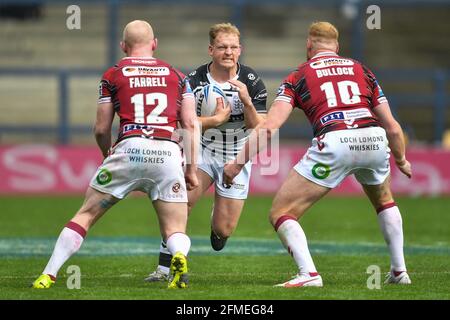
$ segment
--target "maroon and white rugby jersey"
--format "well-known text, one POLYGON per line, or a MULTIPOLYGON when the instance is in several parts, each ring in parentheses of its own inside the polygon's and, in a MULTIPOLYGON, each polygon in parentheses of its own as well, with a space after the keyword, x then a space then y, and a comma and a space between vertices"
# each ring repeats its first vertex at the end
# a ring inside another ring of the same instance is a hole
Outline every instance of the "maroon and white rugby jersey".
POLYGON ((308 61, 302 64, 284 79, 279 89, 275 100, 284 101, 304 111, 313 128, 314 136, 318 136, 330 131, 359 128, 380 125, 372 110, 382 103, 387 101, 373 73, 358 61, 339 56, 332 52, 321 52, 308 61))
POLYGON ((177 142, 178 138, 174 134, 179 118, 182 99, 193 96, 189 83, 185 75, 162 60, 150 57, 126 57, 113 67, 109 68, 104 74, 100 83, 98 103, 112 103, 120 119, 120 128, 117 142, 127 137, 136 136, 159 139, 165 139, 177 142))

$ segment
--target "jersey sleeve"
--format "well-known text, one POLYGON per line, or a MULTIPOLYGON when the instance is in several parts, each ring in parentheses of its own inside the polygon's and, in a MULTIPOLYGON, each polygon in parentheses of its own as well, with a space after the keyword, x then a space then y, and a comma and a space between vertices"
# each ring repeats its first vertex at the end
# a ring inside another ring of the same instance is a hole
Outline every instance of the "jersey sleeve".
POLYGON ((267 107, 266 109, 267 99, 267 91, 265 85, 260 77, 255 73, 253 73, 254 79, 248 79, 250 80, 247 86, 249 90, 249 94, 252 100, 252 102, 255 108, 258 113, 267 113, 267 107))
POLYGON ((182 99, 193 97, 192 98, 194 97, 189 81, 189 78, 183 74, 183 73, 178 70, 174 68, 172 68, 172 69, 178 78, 179 80, 178 85, 179 83, 179 88, 181 96, 181 100, 182 99))
POLYGON ((194 98, 194 95, 190 85, 189 78, 188 77, 184 77, 184 78, 182 81, 182 88, 181 86, 182 95, 183 99, 188 98, 194 98))
POLYGON ((283 81, 278 89, 275 101, 281 101, 289 103, 293 108, 297 106, 295 89, 294 88, 294 77, 295 77, 294 73, 292 73, 286 77, 283 81))
POLYGON ((111 103, 112 101, 112 95, 114 91, 113 89, 112 78, 113 68, 109 68, 103 75, 99 85, 99 93, 98 104, 107 103, 111 103))
POLYGON ((194 93, 195 94, 197 90, 197 88, 201 87, 202 75, 205 74, 206 76, 207 69, 207 65, 203 65, 198 68, 190 73, 189 73, 188 77, 190 86, 194 93))
POLYGON ((370 101, 371 99, 371 104, 372 108, 373 108, 383 103, 387 102, 387 99, 384 94, 383 91, 376 78, 372 71, 367 68, 367 67, 363 66, 364 72, 367 78, 368 84, 369 89, 370 87, 371 94, 370 101))

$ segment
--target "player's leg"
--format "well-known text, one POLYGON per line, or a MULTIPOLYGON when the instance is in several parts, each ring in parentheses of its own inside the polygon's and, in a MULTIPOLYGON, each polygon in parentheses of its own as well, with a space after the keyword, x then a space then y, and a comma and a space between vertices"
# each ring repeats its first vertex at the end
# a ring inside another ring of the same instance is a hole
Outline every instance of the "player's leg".
POLYGON ((216 159, 211 167, 214 172, 215 182, 215 198, 211 218, 211 233, 210 237, 211 245, 214 250, 219 251, 223 249, 228 238, 229 238, 236 228, 243 209, 244 203, 248 195, 252 163, 248 162, 242 169, 240 173, 234 178, 234 183, 230 186, 226 186, 222 184, 223 176, 223 168, 224 164, 222 159, 216 159))
POLYGON ((331 189, 317 184, 305 178, 294 170, 291 170, 287 178, 275 196, 270 213, 270 221, 283 244, 294 259, 299 271, 297 276, 291 280, 277 286, 288 287, 317 286, 322 286, 322 279, 317 271, 308 248, 307 240, 304 232, 297 220, 302 217, 306 210, 321 198, 328 193, 331 189))
POLYGON ((169 288, 183 288, 187 287, 188 282, 187 271, 188 273, 187 260, 187 256, 189 252, 191 243, 190 239, 186 234, 187 216, 187 204, 185 203, 168 202, 159 200, 155 200, 153 204, 157 213, 161 234, 172 257, 171 262, 170 270, 172 274, 172 278, 169 283, 169 288))
POLYGON ((107 210, 119 200, 111 195, 103 193, 89 187, 87 190, 85 200, 82 206, 71 220, 65 226, 61 232, 57 240, 52 254, 42 274, 33 284, 33 288, 49 288, 55 282, 58 271, 69 258, 78 251, 82 244, 88 230, 107 210))
MULTIPOLYGON (((170 267, 172 256, 164 240, 162 240, 160 245, 160 249, 159 260, 156 270, 149 274, 144 280, 148 282, 167 281, 169 279, 170 271, 170 267)), ((213 181, 210 175, 204 171, 198 168, 197 173, 199 184, 197 188, 191 191, 188 191, 188 213, 190 213, 192 208, 204 192, 209 188, 213 181)))
POLYGON ((355 177, 362 185, 364 190, 376 211, 379 224, 390 252, 391 260, 391 269, 387 281, 395 283, 411 283, 408 274, 407 276, 403 248, 403 239, 402 218, 399 210, 394 201, 390 185, 390 165, 389 161, 390 153, 387 140, 384 129, 379 127, 371 127, 363 130, 367 136, 377 137, 381 137, 383 142, 377 142, 377 149, 369 153, 365 152, 366 157, 361 158, 359 166, 363 168, 355 172, 355 177))
POLYGON ((213 179, 210 174, 205 171, 201 168, 200 167, 197 171, 197 176, 199 183, 198 187, 196 189, 188 191, 188 214, 190 214, 193 208, 202 195, 205 193, 212 184, 213 183, 213 179))
POLYGON ((235 230, 242 212, 245 200, 229 198, 222 196, 216 192, 215 194, 213 212, 211 219, 211 244, 214 250, 219 251, 223 249, 227 240, 235 230))
POLYGON ((411 281, 407 272, 404 256, 403 247, 403 236, 402 219, 401 214, 393 198, 390 186, 390 175, 381 184, 375 185, 362 184, 364 190, 376 211, 379 224, 385 240, 389 248, 391 260, 391 269, 387 277, 386 283, 410 284, 411 281))

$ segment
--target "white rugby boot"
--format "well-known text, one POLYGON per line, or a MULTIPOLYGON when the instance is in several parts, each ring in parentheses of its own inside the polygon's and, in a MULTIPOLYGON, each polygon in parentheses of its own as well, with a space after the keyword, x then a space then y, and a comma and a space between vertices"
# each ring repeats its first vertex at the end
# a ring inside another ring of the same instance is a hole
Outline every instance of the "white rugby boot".
POLYGON ((155 282, 168 281, 170 280, 170 276, 169 273, 164 272, 161 268, 158 267, 155 271, 149 274, 147 278, 144 279, 144 281, 149 282, 155 282))
POLYGON ((406 271, 400 272, 401 273, 394 272, 392 269, 386 276, 385 282, 383 283, 388 284, 397 284, 406 285, 411 284, 411 280, 409 276, 406 271))
POLYGON ((299 273, 292 279, 286 282, 279 284, 275 285, 275 287, 293 288, 294 287, 309 287, 307 286, 321 287, 323 286, 323 282, 321 277, 320 274, 316 273, 299 273))

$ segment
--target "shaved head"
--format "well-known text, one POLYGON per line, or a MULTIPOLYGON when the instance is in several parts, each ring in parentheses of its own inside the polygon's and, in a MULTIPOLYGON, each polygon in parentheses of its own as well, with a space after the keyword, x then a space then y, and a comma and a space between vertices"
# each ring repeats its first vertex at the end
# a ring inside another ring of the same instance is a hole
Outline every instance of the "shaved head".
POLYGON ((154 35, 153 30, 151 26, 148 22, 140 20, 134 20, 126 25, 123 32, 123 41, 127 46, 131 48, 137 46, 147 45, 154 39, 154 35))

